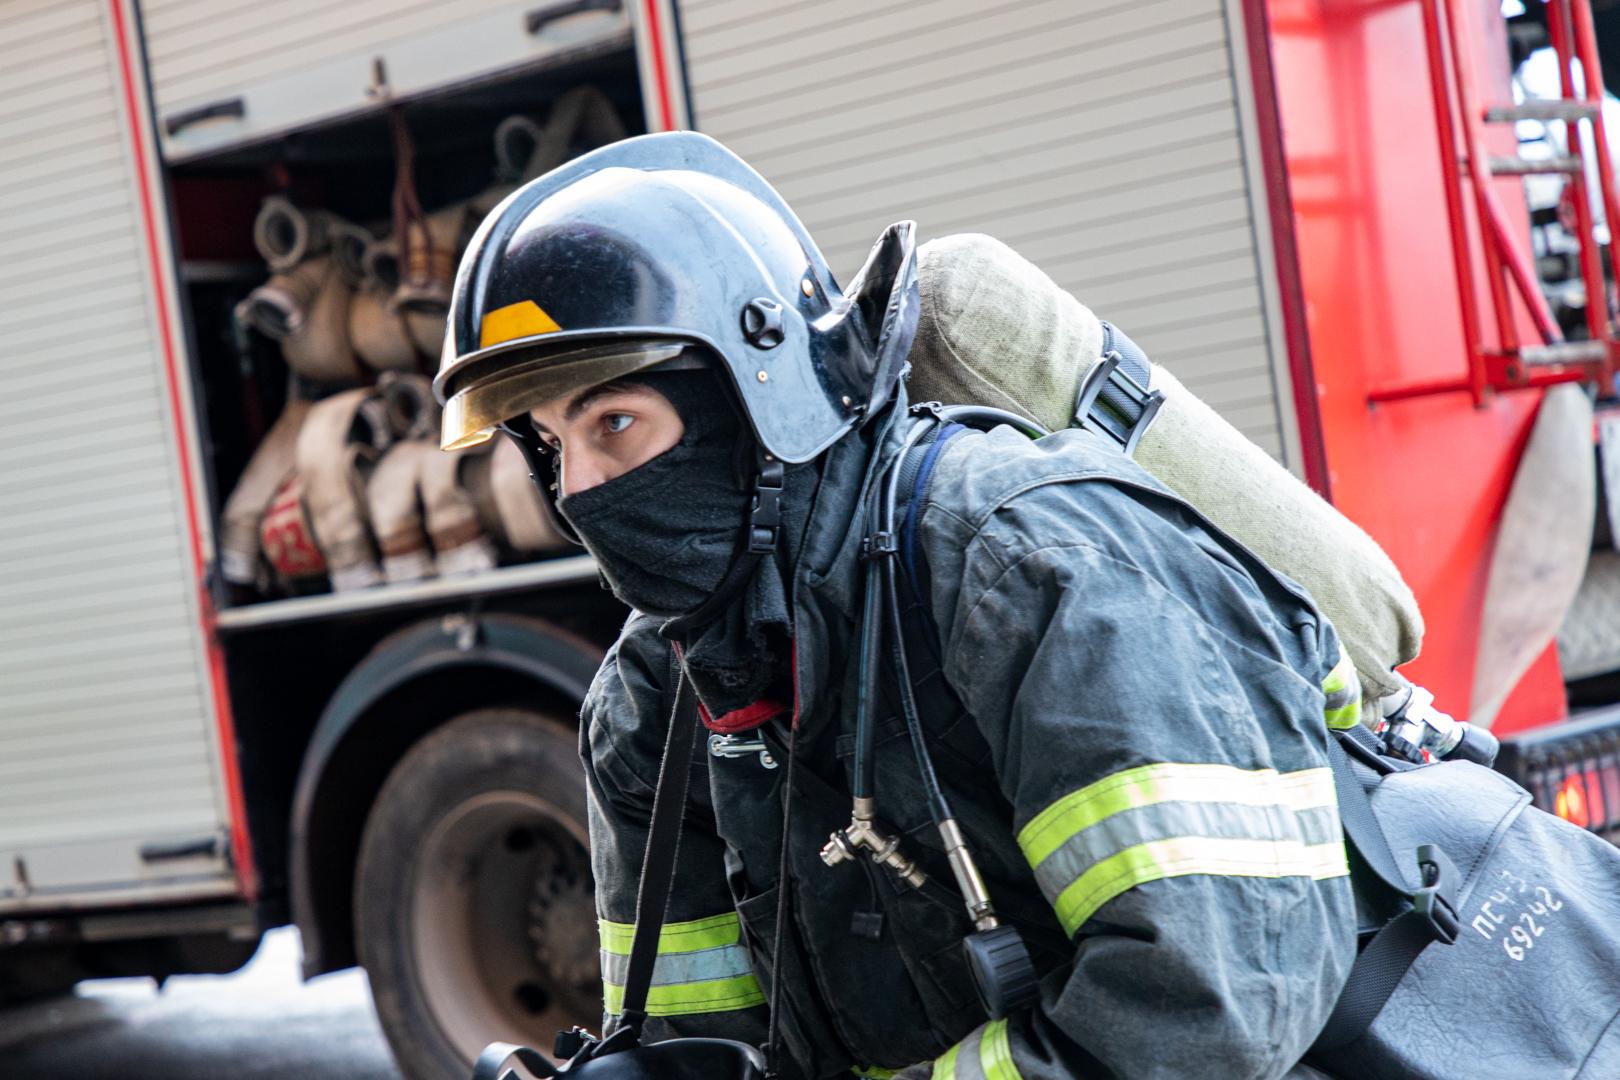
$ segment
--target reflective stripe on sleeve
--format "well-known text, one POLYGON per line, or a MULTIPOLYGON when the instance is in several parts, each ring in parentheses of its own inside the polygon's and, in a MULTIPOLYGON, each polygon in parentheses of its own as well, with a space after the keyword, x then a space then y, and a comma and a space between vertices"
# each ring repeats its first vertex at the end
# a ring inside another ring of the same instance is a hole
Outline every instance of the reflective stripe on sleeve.
POLYGON ((945 1052, 933 1063, 932 1080, 1023 1080, 1013 1062, 1009 1043, 1007 1021, 1003 1019, 991 1022, 981 1027, 945 1052))
POLYGON ((1071 934, 1103 904, 1134 886, 1163 878, 1195 874, 1276 878, 1299 875, 1319 879, 1347 874, 1331 770, 1326 767, 1284 774, 1269 769, 1243 770, 1227 765, 1166 763, 1127 769, 1061 798, 1037 815, 1018 833, 1019 844, 1066 931, 1071 934))
MULTIPOLYGON (((746 946, 741 942, 739 917, 734 912, 699 920, 663 925, 646 1009, 650 1015, 677 1015, 735 1010, 765 1003, 752 969, 746 946)), ((608 1013, 621 1013, 634 926, 599 920, 600 956, 604 987, 604 1003, 608 1013)))
POLYGON ((1341 649, 1339 660, 1322 684, 1326 700, 1324 715, 1327 725, 1332 728, 1341 730, 1351 728, 1360 720, 1361 690, 1359 679, 1352 662, 1346 653, 1341 649))

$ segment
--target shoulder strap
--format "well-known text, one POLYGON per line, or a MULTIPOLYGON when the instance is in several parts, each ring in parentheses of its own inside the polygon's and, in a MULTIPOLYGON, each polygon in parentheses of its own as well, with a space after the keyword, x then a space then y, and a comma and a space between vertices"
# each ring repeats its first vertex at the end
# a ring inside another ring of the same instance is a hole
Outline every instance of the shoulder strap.
MULTIPOLYGON (((1454 943, 1459 923, 1454 906, 1461 877, 1438 846, 1424 844, 1416 853, 1423 880, 1415 892, 1408 886, 1386 837, 1373 814, 1368 795, 1352 769, 1346 749, 1335 737, 1328 744, 1341 822, 1346 839, 1381 882, 1402 897, 1412 898, 1412 907, 1385 925, 1358 955, 1330 1017, 1311 1049, 1312 1057, 1347 1046, 1364 1035, 1419 955, 1431 942, 1454 943)), ((1357 737, 1347 732, 1346 742, 1357 737)))
POLYGON ((617 1027, 629 1027, 638 1042, 647 1016, 646 1007, 663 924, 672 887, 698 724, 697 708, 683 708, 688 684, 681 664, 677 664, 679 675, 655 793, 650 826, 637 895, 636 922, 626 977, 621 1017, 617 1027))
MULTIPOLYGON (((900 494, 906 504, 899 531, 900 558, 912 596, 920 599, 925 596, 918 570, 915 540, 922 502, 929 488, 933 470, 940 452, 949 440, 967 430, 962 424, 946 423, 941 425, 931 439, 916 446, 895 467, 900 468, 900 494)), ((924 603, 921 610, 924 637, 937 663, 943 663, 938 631, 924 603)))
POLYGON ((1332 768, 1341 824, 1346 838, 1381 882, 1397 895, 1410 899, 1414 893, 1397 863, 1387 838, 1373 814, 1367 792, 1354 772, 1345 749, 1337 738, 1329 738, 1327 751, 1332 768))

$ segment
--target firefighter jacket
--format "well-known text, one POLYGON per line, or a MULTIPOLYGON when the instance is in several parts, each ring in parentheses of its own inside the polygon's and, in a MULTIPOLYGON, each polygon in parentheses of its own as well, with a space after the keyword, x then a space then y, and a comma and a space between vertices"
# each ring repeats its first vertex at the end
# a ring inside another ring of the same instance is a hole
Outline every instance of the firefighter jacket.
MULTIPOLYGON (((1327 1019, 1355 955, 1354 907, 1326 750, 1327 722, 1354 723, 1356 679, 1331 627, 1298 586, 1277 576, 1102 438, 1074 428, 1034 441, 1002 428, 957 434, 940 448, 906 539, 938 643, 907 642, 937 772, 1002 918, 1020 928, 1042 980, 1040 1007, 991 1023, 978 1003, 960 942, 972 929, 934 828, 895 694, 876 712, 878 821, 929 874, 920 888, 866 859, 829 868, 818 855, 831 833, 849 823, 863 526, 875 476, 894 451, 894 431, 849 435, 825 455, 818 499, 793 569, 795 701, 737 739, 763 741, 767 753, 698 754, 649 1004, 648 1037, 709 1036, 764 1042, 770 981, 779 978, 787 1074, 932 1077, 936 1080, 1047 1080, 1112 1077, 1278 1078, 1290 1070, 1327 1019), (779 880, 789 724, 797 724, 797 755, 785 879, 779 880), (781 957, 772 955, 779 890, 792 899, 781 957)), ((597 676, 582 713, 606 1010, 618 1012, 635 915, 637 882, 678 668, 653 619, 633 615, 597 676)))

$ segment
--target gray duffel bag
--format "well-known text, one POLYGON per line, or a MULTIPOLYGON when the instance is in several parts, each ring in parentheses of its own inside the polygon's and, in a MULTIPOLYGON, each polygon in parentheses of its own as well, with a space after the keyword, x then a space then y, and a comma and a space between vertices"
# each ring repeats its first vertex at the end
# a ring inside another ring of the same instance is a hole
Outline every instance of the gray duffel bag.
POLYGON ((1420 1077, 1430 1080, 1610 1080, 1620 1076, 1620 852, 1600 837, 1531 806, 1531 795, 1502 775, 1462 760, 1415 767, 1383 757, 1371 735, 1359 728, 1345 733, 1333 749, 1335 778, 1365 941, 1337 1007, 1306 1061, 1342 1080, 1420 1077))

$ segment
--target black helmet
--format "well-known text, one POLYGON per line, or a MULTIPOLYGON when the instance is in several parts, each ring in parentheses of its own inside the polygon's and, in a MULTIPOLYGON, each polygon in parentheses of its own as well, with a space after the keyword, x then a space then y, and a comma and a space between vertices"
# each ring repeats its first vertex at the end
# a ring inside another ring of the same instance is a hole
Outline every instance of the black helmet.
POLYGON ((447 341, 434 389, 445 406, 442 443, 446 449, 483 440, 539 404, 641 369, 717 363, 728 372, 763 455, 788 463, 807 462, 880 408, 894 391, 915 331, 918 309, 913 222, 887 228, 847 292, 841 292, 806 230, 778 194, 743 161, 711 138, 687 131, 626 139, 578 158, 515 191, 487 217, 473 238, 456 275, 447 341))

